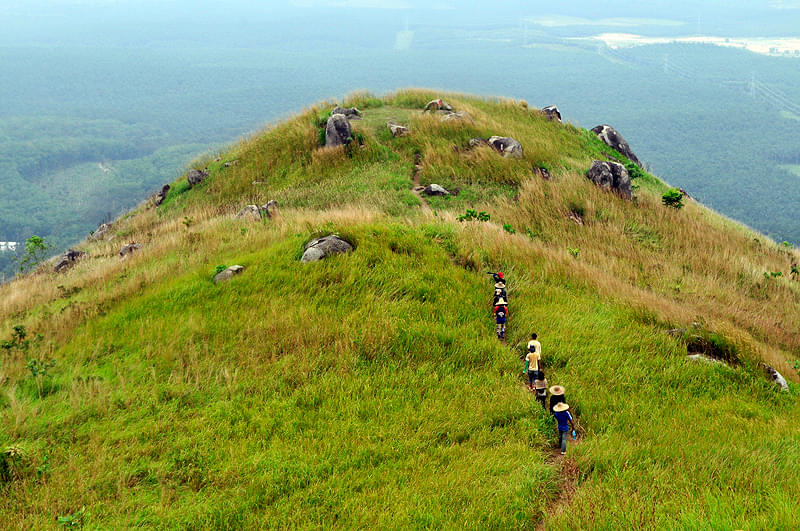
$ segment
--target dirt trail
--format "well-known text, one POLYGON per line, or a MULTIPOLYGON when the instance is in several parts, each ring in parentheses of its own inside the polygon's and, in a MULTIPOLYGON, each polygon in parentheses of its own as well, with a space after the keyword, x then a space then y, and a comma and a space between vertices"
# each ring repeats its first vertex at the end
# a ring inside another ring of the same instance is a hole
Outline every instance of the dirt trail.
POLYGON ((420 154, 416 154, 415 157, 414 172, 412 176, 413 182, 411 192, 420 199, 422 209, 428 212, 433 212, 421 192, 425 188, 420 185, 420 174, 422 167, 420 154))

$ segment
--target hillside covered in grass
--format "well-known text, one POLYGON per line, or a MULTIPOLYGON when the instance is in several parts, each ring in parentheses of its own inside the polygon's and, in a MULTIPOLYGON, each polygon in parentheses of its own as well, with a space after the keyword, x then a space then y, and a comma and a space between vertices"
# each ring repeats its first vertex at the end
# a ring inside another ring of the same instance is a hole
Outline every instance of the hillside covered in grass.
POLYGON ((623 159, 586 130, 553 122, 523 102, 443 94, 456 110, 468 112, 473 120, 449 121, 420 109, 438 93, 413 90, 378 97, 357 94, 342 104, 363 110, 348 147, 321 148, 325 121, 334 102, 323 102, 194 166, 210 173, 198 186, 178 179, 158 208, 150 200, 114 223, 106 237, 81 244, 87 255, 66 273, 54 274, 50 266, 0 287, 0 451, 0 520, 5 528, 55 528, 60 518, 83 522, 86 528, 519 528, 680 528, 751 529, 800 527, 800 405, 794 361, 800 357, 800 283, 790 274, 799 254, 688 200, 681 210, 661 204, 667 185, 642 171, 632 202, 602 190, 584 176, 594 160, 623 159), (564 386, 581 434, 563 458, 554 451, 555 424, 523 384, 521 354, 531 331, 539 334, 548 381, 564 386), (499 270, 508 278, 510 317, 505 344, 495 338, 488 271, 499 270), (299 262, 307 241, 333 233, 353 244, 354 251, 308 264, 299 262), (470 138, 511 136, 523 144, 523 159, 504 158, 488 146, 469 147, 470 138), (277 200, 278 211, 258 222, 234 217, 243 206, 277 200), (414 184, 439 184, 458 195, 422 198, 414 184), (790 382, 784 393, 766 376, 763 363, 778 369, 790 382), (232 264, 246 268, 228 282, 213 283, 216 271, 232 264), (410 134, 394 138, 386 126, 388 119, 409 126, 410 134), (488 213, 489 221, 462 220, 467 210, 488 213), (119 247, 132 241, 142 247, 122 260, 119 247), (721 363, 690 360, 690 351, 713 356, 721 363))

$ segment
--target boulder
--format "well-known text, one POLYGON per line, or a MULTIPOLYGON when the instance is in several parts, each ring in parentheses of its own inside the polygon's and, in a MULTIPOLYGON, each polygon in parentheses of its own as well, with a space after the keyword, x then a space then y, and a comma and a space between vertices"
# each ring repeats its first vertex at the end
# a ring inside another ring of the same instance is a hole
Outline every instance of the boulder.
POLYGON ((53 268, 54 272, 59 273, 66 271, 74 265, 81 258, 86 255, 86 253, 78 250, 70 249, 58 258, 53 268))
POLYGON ((348 118, 343 114, 332 114, 328 120, 325 133, 325 147, 334 147, 348 144, 352 139, 352 131, 348 118))
POLYGON ((229 280, 244 270, 244 266, 238 265, 233 265, 218 273, 214 276, 213 281, 215 283, 223 282, 229 280))
POLYGON ((452 106, 445 102, 440 98, 438 99, 432 100, 425 105, 424 111, 437 111, 441 110, 446 111, 451 111, 453 110, 452 106))
POLYGON ((470 115, 465 111, 461 111, 457 112, 448 112, 442 115, 440 119, 445 122, 450 121, 469 121, 470 123, 474 123, 474 121, 470 115))
POLYGON ((224 167, 227 168, 234 166, 238 163, 238 159, 237 159, 227 162, 224 163, 224 167))
POLYGON ((137 243, 133 242, 122 247, 119 253, 122 258, 124 258, 130 255, 134 252, 142 248, 142 246, 137 243))
POLYGON ((629 200, 633 198, 631 182, 627 169, 623 165, 618 163, 595 160, 586 175, 588 179, 605 190, 615 192, 622 197, 629 200))
POLYGON ((562 123, 562 117, 560 111, 556 105, 551 105, 542 109, 541 112, 550 120, 558 123, 562 123))
POLYGON ((451 195, 446 189, 441 186, 437 184, 430 184, 423 189, 422 193, 428 196, 440 196, 451 195))
POLYGON ((712 357, 705 354, 699 353, 693 353, 687 355, 687 359, 694 361, 699 361, 711 364, 720 364, 725 365, 724 362, 712 357))
POLYGON ((387 125, 393 137, 403 136, 409 133, 409 128, 406 126, 397 123, 393 121, 388 121, 387 125))
POLYGON ((111 229, 111 224, 107 223, 103 223, 91 234, 89 239, 92 240, 97 241, 105 239, 111 229))
POLYGON ((162 187, 161 191, 156 194, 155 199, 155 206, 157 207, 161 205, 166 197, 167 194, 170 189, 170 185, 167 184, 162 187))
POLYGON ((278 208, 278 204, 276 200, 271 200, 264 204, 259 207, 262 215, 264 215, 269 218, 273 217, 276 213, 278 208))
POLYGON ((201 183, 209 174, 203 170, 191 169, 187 174, 187 179, 190 186, 194 186, 201 183))
POLYGON ((632 151, 629 145, 621 135, 612 127, 604 124, 594 127, 591 131, 597 135, 605 144, 622 154, 638 166, 641 167, 642 165, 637 157, 632 151))
POLYGON ((345 108, 337 106, 331 111, 331 115, 336 114, 342 114, 349 119, 361 119, 362 113, 357 108, 353 107, 349 108, 345 108))
POLYGON ((242 219, 254 221, 261 221, 261 212, 260 208, 256 205, 247 205, 238 212, 235 217, 237 219, 242 219))
POLYGON ((491 146, 505 157, 512 158, 523 158, 524 152, 521 144, 515 139, 508 137, 491 136, 488 140, 488 144, 491 146))
POLYGON ((351 244, 336 235, 330 235, 325 237, 316 239, 309 242, 305 247, 305 251, 300 261, 306 263, 318 261, 330 255, 351 252, 353 248, 351 244))
POLYGON ((789 388, 786 380, 776 369, 769 365, 764 364, 764 367, 767 374, 770 377, 771 381, 783 391, 788 392, 789 388))

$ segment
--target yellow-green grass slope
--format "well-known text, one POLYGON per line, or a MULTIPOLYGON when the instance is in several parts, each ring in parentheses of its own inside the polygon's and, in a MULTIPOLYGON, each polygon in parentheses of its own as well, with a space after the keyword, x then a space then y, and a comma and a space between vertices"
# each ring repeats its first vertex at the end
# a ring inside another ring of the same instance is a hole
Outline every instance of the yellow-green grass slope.
POLYGON ((0 287, 0 339, 10 339, 15 325, 25 325, 30 346, 3 350, 0 377, 0 444, 7 467, 0 489, 0 521, 5 529, 51 528, 83 507, 87 528, 490 528, 797 528, 800 524, 800 412, 793 361, 800 356, 800 291, 787 270, 798 255, 692 201, 679 211, 660 204, 666 185, 650 175, 641 176, 633 203, 597 189, 584 176, 593 159, 613 153, 585 130, 549 122, 523 102, 445 95, 455 108, 469 112, 475 123, 447 123, 419 111, 435 92, 402 91, 384 96, 355 95, 344 104, 361 106, 365 120, 353 122, 356 140, 347 149, 320 149, 320 121, 333 102, 322 103, 206 161, 211 176, 192 189, 177 181, 162 207, 143 206, 113 224, 114 240, 83 243, 88 256, 62 276, 44 270, 0 287), (553 454, 554 424, 522 385, 520 351, 531 331, 539 333, 549 382, 564 384, 582 435, 565 459, 553 454), (507 345, 494 338, 488 271, 500 269, 507 274, 511 301, 507 345), (335 231, 355 244, 354 252, 304 266, 298 261, 307 240, 335 231), (683 327, 717 344, 729 365, 687 361, 687 339, 664 331, 683 327), (525 146, 524 160, 505 159, 487 148, 463 150, 470 137, 511 135, 525 146), (462 189, 457 197, 431 198, 429 211, 410 190, 418 156, 421 182, 462 189), (271 199, 280 202, 279 215, 259 223, 232 219, 241 206, 271 199), (770 363, 790 379, 791 392, 782 394, 765 376, 759 362, 770 363), (245 271, 225 284, 210 282, 218 265, 244 264, 245 271), (390 117, 411 127, 411 135, 393 139, 384 125, 390 117), (490 222, 458 222, 456 216, 469 208, 490 213, 490 222), (47 375, 32 376, 30 360, 56 360, 47 375), (144 247, 121 261, 118 248, 131 240, 144 247), (553 179, 542 180, 538 167, 547 167, 553 179))

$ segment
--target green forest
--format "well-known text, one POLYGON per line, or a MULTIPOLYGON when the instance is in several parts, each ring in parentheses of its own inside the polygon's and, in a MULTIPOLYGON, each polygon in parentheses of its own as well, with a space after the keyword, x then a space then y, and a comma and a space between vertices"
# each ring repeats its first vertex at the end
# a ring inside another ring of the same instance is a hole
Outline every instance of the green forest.
MULTIPOLYGON (((800 61, 711 46, 673 44, 617 50, 529 31, 523 47, 517 27, 465 32, 458 30, 429 32, 423 27, 416 32, 417 47, 399 51, 387 46, 373 47, 354 40, 345 55, 331 62, 323 42, 272 43, 269 48, 83 47, 0 47, 0 153, 0 241, 22 241, 34 234, 47 238, 56 253, 75 243, 103 222, 131 208, 177 176, 194 157, 222 149, 236 139, 298 111, 321 96, 336 99, 356 86, 379 93, 398 86, 440 86, 487 95, 500 94, 526 99, 533 107, 557 104, 566 120, 587 128, 608 122, 619 130, 651 171, 699 200, 779 241, 800 242, 799 206, 800 61)), ((14 273, 13 253, 0 253, 0 271, 7 276, 14 273)))

